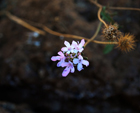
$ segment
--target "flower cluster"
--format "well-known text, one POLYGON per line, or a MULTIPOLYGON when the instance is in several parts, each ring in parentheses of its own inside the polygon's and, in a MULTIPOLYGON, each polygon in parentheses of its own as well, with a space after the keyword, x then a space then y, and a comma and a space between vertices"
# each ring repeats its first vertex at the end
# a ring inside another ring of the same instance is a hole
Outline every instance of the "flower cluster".
POLYGON ((83 49, 85 42, 83 38, 80 43, 78 42, 72 41, 72 42, 71 46, 70 43, 66 41, 64 43, 66 47, 62 47, 61 49, 62 50, 58 52, 58 55, 60 56, 54 56, 50 59, 53 61, 58 61, 56 60, 60 61, 57 63, 57 67, 66 67, 63 72, 62 75, 64 77, 66 77, 70 72, 73 73, 74 73, 75 69, 74 66, 77 66, 77 70, 80 71, 83 69, 83 65, 88 66, 89 64, 90 63, 86 60, 84 60, 83 56, 81 54, 84 49, 84 47, 83 49))

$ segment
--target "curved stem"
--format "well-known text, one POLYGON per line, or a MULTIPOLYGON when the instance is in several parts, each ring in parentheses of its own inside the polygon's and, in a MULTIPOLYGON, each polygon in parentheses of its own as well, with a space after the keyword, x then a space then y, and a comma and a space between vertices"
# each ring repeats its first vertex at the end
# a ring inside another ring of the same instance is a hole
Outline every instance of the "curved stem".
POLYGON ((94 39, 98 34, 100 30, 102 23, 100 22, 95 33, 91 38, 92 39, 90 39, 85 43, 84 47, 86 47, 86 45, 92 41, 93 39, 94 41, 94 39))
POLYGON ((98 11, 98 19, 106 26, 104 27, 108 27, 108 26, 105 21, 101 19, 100 14, 102 10, 102 7, 100 7, 98 11))

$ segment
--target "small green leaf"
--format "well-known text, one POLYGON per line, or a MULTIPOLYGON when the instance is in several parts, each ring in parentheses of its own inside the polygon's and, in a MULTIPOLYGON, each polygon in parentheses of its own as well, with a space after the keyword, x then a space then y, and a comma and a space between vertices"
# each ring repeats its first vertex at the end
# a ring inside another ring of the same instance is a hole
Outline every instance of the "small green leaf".
POLYGON ((103 19, 107 21, 112 23, 113 25, 114 21, 108 13, 106 13, 106 9, 105 5, 102 9, 101 14, 103 19))
POLYGON ((103 51, 104 54, 107 54, 113 50, 114 46, 113 44, 110 44, 106 45, 103 51))
POLYGON ((85 60, 88 60, 88 57, 84 57, 85 60))

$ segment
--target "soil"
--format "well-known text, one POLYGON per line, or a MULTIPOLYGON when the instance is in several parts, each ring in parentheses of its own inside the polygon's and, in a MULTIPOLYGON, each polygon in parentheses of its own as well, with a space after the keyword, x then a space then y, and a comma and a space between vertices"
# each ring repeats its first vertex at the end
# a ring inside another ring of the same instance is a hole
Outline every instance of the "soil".
MULTIPOLYGON (((116 12, 118 13, 112 18, 121 26, 120 30, 125 33, 130 33, 135 35, 137 45, 133 51, 126 53, 122 52, 114 47, 114 48, 109 54, 104 54, 103 51, 106 45, 91 43, 84 49, 84 55, 87 56, 90 63, 89 67, 85 67, 81 72, 77 71, 64 78, 62 75, 63 68, 57 68, 57 62, 52 62, 50 57, 58 55, 56 54, 64 45, 65 40, 71 42, 73 39, 55 36, 48 33, 44 36, 40 35, 36 37, 33 36, 33 32, 16 23, 3 15, 0 16, 0 92, 0 113, 51 113, 55 112, 74 113, 139 113, 140 111, 140 38, 140 11, 107 10, 111 13, 116 12)), ((99 22, 97 15, 98 7, 97 7, 86 0, 0 0, 0 9, 3 10, 7 9, 14 15, 30 23, 31 21, 45 25, 51 29, 58 32, 72 34, 89 38, 93 35, 99 22)), ((98 0, 98 2, 104 5, 140 8, 140 0, 98 0)), ((102 40, 101 31, 96 38, 98 40, 102 40)))

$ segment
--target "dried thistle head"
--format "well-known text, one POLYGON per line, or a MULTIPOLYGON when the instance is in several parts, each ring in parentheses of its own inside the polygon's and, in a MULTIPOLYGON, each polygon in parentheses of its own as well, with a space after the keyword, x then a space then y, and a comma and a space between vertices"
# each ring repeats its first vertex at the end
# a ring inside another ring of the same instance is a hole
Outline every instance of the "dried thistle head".
POLYGON ((112 25, 108 25, 108 27, 103 28, 102 34, 103 33, 104 40, 111 41, 115 41, 119 38, 121 38, 119 37, 123 34, 118 30, 118 25, 116 24, 112 25))
POLYGON ((134 49, 135 45, 136 46, 134 38, 134 35, 130 35, 128 32, 128 34, 124 34, 126 35, 120 37, 120 39, 118 39, 118 46, 117 47, 121 49, 123 51, 127 52, 128 50, 128 52, 133 49, 134 49))

